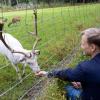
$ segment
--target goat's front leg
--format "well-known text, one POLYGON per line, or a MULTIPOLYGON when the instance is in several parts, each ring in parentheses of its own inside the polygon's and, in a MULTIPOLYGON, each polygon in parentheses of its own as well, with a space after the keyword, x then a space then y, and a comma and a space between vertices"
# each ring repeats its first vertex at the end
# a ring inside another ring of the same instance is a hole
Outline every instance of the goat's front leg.
POLYGON ((16 71, 16 73, 18 74, 19 80, 23 79, 21 77, 20 71, 19 73, 19 68, 17 64, 13 64, 12 62, 12 65, 16 71))
POLYGON ((22 75, 23 77, 25 74, 25 72, 26 64, 23 64, 22 68, 23 68, 22 72, 23 70, 22 75))

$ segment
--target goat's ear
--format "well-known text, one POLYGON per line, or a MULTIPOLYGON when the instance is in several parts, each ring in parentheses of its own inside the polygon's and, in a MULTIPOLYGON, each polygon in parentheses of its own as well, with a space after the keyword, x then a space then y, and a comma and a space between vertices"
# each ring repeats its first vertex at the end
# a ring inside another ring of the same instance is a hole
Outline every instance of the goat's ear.
POLYGON ((40 50, 35 50, 31 52, 34 54, 39 55, 40 55, 40 50))

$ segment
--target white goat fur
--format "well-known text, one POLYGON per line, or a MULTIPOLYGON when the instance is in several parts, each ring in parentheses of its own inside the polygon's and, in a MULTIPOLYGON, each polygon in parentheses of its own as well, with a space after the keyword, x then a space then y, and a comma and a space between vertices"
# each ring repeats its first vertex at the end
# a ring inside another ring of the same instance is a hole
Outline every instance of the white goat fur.
POLYGON ((35 53, 35 49, 34 51, 30 50, 28 50, 24 49, 18 40, 11 35, 7 33, 3 33, 3 37, 5 41, 8 45, 10 47, 14 50, 17 50, 15 51, 26 53, 24 54, 29 55, 33 56, 29 58, 28 57, 24 57, 26 56, 20 53, 13 53, 5 46, 1 40, 0 41, 0 53, 7 57, 10 61, 13 66, 16 70, 16 72, 19 72, 19 69, 17 65, 18 63, 22 63, 23 64, 23 68, 24 68, 23 72, 24 74, 25 66, 28 64, 33 71, 34 72, 41 70, 40 69, 37 62, 37 55, 35 53))

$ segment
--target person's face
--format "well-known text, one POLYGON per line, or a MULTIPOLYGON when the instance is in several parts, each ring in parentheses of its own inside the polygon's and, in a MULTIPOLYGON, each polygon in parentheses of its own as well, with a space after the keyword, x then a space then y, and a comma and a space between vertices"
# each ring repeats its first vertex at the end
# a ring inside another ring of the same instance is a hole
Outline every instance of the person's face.
POLYGON ((89 56, 92 56, 94 49, 94 48, 91 43, 90 45, 87 40, 87 36, 84 34, 83 36, 82 34, 81 44, 81 48, 82 48, 84 53, 89 56))

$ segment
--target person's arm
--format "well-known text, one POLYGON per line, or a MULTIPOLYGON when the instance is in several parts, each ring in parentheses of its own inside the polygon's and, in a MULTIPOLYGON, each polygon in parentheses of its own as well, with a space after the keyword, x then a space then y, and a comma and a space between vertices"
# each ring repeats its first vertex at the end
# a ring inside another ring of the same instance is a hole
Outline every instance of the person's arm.
POLYGON ((84 80, 84 73, 80 64, 76 67, 77 68, 71 69, 71 68, 59 70, 54 70, 50 72, 40 71, 41 72, 37 73, 37 76, 43 76, 47 75, 49 77, 47 78, 55 77, 53 78, 58 78, 62 80, 67 81, 67 80, 70 81, 79 81, 80 82, 84 80))

